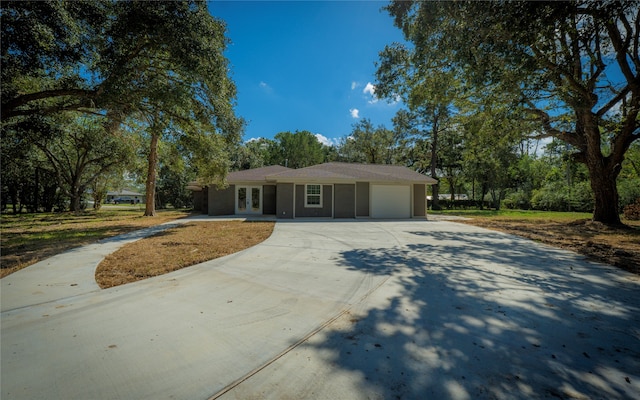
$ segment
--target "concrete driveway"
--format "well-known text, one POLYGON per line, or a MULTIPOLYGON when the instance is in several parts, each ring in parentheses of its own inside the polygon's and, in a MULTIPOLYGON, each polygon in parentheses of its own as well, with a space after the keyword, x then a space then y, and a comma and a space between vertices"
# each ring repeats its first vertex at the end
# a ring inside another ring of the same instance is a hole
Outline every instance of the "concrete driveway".
MULTIPOLYGON (((91 271, 59 286, 60 290, 45 301, 16 300, 19 287, 33 287, 40 272, 45 277, 53 267, 65 271, 65 257, 26 269, 2 280, 1 371, 1 399, 288 399, 383 399, 640 398, 640 278, 611 267, 588 262, 579 256, 508 235, 445 221, 297 221, 278 223, 270 239, 251 249, 163 276, 106 290, 90 287, 91 271)), ((69 263, 82 259, 83 251, 65 253, 69 263)))

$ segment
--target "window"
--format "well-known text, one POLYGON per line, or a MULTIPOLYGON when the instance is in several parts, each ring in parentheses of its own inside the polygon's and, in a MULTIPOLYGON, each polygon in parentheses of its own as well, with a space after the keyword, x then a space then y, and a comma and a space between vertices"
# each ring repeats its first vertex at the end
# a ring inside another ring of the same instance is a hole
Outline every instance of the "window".
POLYGON ((322 185, 316 184, 309 184, 305 186, 305 207, 318 207, 318 208, 322 207, 322 185))

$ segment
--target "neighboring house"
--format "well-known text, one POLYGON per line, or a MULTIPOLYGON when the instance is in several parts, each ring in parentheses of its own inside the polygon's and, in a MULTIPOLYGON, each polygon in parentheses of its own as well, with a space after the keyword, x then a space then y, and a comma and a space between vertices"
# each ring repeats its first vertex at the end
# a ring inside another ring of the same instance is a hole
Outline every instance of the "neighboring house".
POLYGON ((111 204, 119 204, 123 203, 128 204, 134 204, 143 203, 145 199, 144 195, 140 193, 128 190, 123 190, 119 191, 112 191, 108 192, 104 203, 111 204))
MULTIPOLYGON (((454 197, 455 200, 468 200, 468 198, 467 194, 455 194, 454 197)), ((438 197, 439 200, 450 200, 451 198, 451 194, 450 194, 444 193, 446 194, 439 194, 438 197)), ((432 200, 432 196, 427 196, 427 200, 432 200)))
POLYGON ((433 179, 402 166, 368 164, 326 163, 299 169, 291 169, 280 166, 273 166, 229 173, 227 178, 228 188, 221 189, 190 184, 189 188, 194 190, 194 202, 196 208, 210 215, 274 215, 278 218, 290 219, 304 217, 345 218, 426 218, 426 186, 437 182, 433 179))

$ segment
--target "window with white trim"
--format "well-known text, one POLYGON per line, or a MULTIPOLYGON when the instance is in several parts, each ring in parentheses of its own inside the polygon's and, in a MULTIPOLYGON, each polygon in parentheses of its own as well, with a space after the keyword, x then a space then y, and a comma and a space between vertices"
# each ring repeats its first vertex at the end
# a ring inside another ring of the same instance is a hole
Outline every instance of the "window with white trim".
POLYGON ((318 184, 305 184, 305 207, 315 207, 322 208, 322 185, 318 184))

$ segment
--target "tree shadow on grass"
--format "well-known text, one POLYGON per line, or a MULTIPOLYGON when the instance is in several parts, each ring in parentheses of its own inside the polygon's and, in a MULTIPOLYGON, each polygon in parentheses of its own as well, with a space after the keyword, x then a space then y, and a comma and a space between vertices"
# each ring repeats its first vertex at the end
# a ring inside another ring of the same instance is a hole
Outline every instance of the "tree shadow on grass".
POLYGON ((620 278, 616 268, 588 263, 571 253, 536 245, 512 236, 485 232, 450 233, 449 232, 404 232, 416 236, 415 243, 406 246, 346 251, 341 254, 340 266, 377 275, 390 275, 384 297, 358 318, 352 319, 348 329, 328 331, 326 339, 318 346, 336 368, 363 375, 362 391, 384 399, 565 398, 638 398, 640 394, 640 299, 637 282, 620 278))

